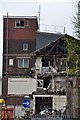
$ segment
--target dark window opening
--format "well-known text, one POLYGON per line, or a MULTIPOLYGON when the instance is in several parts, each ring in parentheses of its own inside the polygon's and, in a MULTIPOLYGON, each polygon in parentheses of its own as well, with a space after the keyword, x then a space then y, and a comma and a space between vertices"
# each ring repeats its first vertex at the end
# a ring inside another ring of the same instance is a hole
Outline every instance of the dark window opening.
POLYGON ((24 26, 24 21, 21 21, 21 26, 24 26))
POLYGON ((25 26, 24 21, 25 20, 16 20, 15 22, 15 26, 18 27, 24 27, 25 26))
POLYGON ((36 97, 35 100, 35 104, 36 102, 35 107, 36 109, 35 110, 36 114, 38 114, 43 110, 48 109, 51 113, 52 109, 52 97, 36 97))

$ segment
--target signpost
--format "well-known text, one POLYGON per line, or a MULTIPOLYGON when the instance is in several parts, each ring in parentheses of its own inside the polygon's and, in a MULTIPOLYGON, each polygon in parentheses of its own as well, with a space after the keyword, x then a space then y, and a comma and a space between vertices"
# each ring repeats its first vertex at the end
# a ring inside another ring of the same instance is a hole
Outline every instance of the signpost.
POLYGON ((28 99, 24 99, 22 102, 23 107, 25 108, 29 108, 30 106, 30 100, 28 99))

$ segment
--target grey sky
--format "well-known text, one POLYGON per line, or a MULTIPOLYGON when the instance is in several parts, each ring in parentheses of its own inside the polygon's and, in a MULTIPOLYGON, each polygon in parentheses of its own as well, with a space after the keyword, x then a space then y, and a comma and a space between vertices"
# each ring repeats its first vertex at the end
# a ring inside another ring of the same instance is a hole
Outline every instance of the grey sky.
POLYGON ((0 46, 0 50, 1 48, 0 53, 0 76, 2 76, 2 52, 3 36, 3 15, 7 15, 7 13, 8 11, 8 14, 14 16, 18 15, 23 16, 34 16, 34 15, 38 16, 39 14, 38 15, 39 9, 39 4, 41 9, 40 14, 41 18, 40 23, 42 24, 46 24, 50 26, 54 25, 61 26, 65 26, 66 32, 66 33, 71 35, 74 36, 73 31, 72 21, 73 19, 73 15, 75 15, 77 5, 77 1, 79 0, 22 0, 24 1, 20 0, 15 0, 10 2, 10 0, 2 0, 2 2, 0 2, 0 27, 1 25, 0 34, 0 41, 1 39, 0 46))

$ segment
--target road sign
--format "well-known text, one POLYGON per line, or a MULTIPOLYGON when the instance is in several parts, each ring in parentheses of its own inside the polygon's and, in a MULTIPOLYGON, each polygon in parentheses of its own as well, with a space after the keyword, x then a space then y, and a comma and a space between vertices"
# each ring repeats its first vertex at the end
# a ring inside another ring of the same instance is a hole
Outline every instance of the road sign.
POLYGON ((28 99, 24 99, 22 102, 23 107, 26 108, 30 107, 30 100, 28 99))

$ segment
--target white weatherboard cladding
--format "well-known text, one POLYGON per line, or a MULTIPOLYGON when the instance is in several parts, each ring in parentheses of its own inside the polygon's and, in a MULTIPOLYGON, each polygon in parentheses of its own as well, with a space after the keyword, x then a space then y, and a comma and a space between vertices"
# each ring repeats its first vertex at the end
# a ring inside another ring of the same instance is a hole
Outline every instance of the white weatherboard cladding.
POLYGON ((29 78, 8 78, 8 94, 30 94, 35 91, 36 91, 37 87, 37 81, 35 79, 29 78))
POLYGON ((56 96, 53 96, 53 103, 54 109, 58 109, 57 110, 65 108, 63 107, 66 106, 66 101, 67 99, 65 95, 60 95, 62 96, 58 95, 54 95, 56 96))

